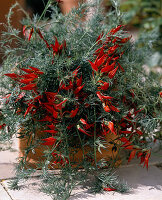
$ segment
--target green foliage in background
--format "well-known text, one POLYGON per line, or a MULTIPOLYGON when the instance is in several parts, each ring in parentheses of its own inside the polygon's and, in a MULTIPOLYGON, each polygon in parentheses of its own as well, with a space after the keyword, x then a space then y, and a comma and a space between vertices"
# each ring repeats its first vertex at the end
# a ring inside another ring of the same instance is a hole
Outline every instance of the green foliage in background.
MULTIPOLYGON (((149 59, 147 63, 150 67, 161 66, 162 66, 162 1, 160 0, 120 0, 120 11, 124 13, 123 18, 123 23, 129 26, 130 30, 137 31, 141 34, 145 34, 145 32, 153 32, 157 34, 158 36, 156 41, 154 42, 152 54, 151 58, 149 59)), ((106 3, 110 8, 113 4, 109 1, 106 1, 106 3)), ((151 72, 154 73, 154 70, 151 72)), ((158 77, 157 73, 156 74, 158 77)))

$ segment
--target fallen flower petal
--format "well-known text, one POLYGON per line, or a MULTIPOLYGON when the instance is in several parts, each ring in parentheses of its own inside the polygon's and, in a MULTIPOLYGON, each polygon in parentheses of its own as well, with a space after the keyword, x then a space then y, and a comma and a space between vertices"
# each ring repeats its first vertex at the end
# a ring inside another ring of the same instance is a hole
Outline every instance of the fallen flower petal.
POLYGON ((116 191, 118 189, 110 188, 103 188, 104 191, 116 191))

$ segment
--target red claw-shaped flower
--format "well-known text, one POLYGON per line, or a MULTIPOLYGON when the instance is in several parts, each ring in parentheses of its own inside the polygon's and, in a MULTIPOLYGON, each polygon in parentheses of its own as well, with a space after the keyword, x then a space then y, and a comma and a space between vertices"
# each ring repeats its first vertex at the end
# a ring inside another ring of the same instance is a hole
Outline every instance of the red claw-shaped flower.
POLYGON ((118 69, 118 65, 114 70, 110 71, 108 76, 109 76, 110 79, 112 79, 115 75, 118 69))
POLYGON ((44 139, 41 140, 45 142, 41 144, 43 145, 54 145, 55 144, 57 140, 55 138, 51 137, 44 139))
POLYGON ((116 135, 117 135, 117 134, 114 127, 114 123, 110 121, 108 124, 108 127, 111 132, 116 135))
POLYGON ((32 90, 36 88, 36 84, 29 84, 25 86, 20 88, 22 90, 32 90))

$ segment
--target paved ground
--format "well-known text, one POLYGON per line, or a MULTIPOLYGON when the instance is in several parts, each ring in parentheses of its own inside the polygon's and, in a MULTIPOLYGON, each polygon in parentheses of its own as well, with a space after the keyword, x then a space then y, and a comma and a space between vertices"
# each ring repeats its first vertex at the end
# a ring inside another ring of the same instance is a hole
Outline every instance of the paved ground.
MULTIPOLYGON (((131 188, 130 192, 126 194, 122 194, 115 192, 105 192, 102 194, 93 195, 89 193, 86 189, 79 188, 75 190, 72 196, 69 200, 128 200, 143 200, 144 198, 148 200, 162 200, 162 172, 161 168, 156 167, 156 164, 162 163, 162 151, 157 153, 153 153, 150 162, 149 170, 148 171, 137 163, 135 159, 130 165, 121 166, 117 171, 121 179, 125 180, 131 188)), ((0 153, 0 200, 51 200, 51 198, 38 190, 40 183, 38 177, 34 177, 30 180, 22 184, 22 189, 17 191, 18 190, 10 190, 8 184, 9 180, 14 178, 14 167, 18 153, 17 143, 15 142, 13 152, 5 151, 0 153)))

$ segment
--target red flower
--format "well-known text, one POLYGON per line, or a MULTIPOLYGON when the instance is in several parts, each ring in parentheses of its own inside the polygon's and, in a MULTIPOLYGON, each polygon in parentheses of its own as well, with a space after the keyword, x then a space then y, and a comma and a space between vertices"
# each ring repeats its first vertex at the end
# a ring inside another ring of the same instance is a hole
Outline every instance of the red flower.
POLYGON ((123 25, 119 25, 117 28, 113 28, 110 32, 111 35, 112 33, 112 35, 119 31, 123 25))
POLYGON ((60 103, 56 105, 53 106, 58 110, 61 110, 63 108, 63 104, 68 100, 66 99, 60 103))
POLYGON ((52 114, 52 115, 55 119, 58 118, 58 112, 52 107, 54 106, 51 106, 47 103, 42 104, 44 105, 46 110, 50 113, 52 114))
POLYGON ((47 125, 50 129, 54 130, 56 128, 52 123, 51 125, 47 125))
POLYGON ((36 107, 36 106, 32 104, 28 104, 28 107, 24 115, 24 119, 26 115, 35 107, 36 107))
POLYGON ((130 154, 128 161, 129 162, 134 158, 136 154, 136 150, 133 150, 130 154))
POLYGON ((98 67, 92 62, 89 60, 88 60, 91 65, 92 69, 97 72, 98 71, 98 67))
POLYGON ((44 130, 43 132, 54 134, 58 132, 59 131, 53 130, 44 130))
POLYGON ((101 33, 98 37, 96 41, 98 45, 99 44, 102 43, 101 37, 102 38, 103 37, 103 33, 101 33))
POLYGON ((120 134, 131 134, 133 132, 131 131, 120 131, 120 134))
POLYGON ((20 88, 22 90, 32 90, 36 88, 36 84, 29 84, 25 86, 20 88))
POLYGON ((81 89, 82 91, 82 87, 83 88, 85 84, 83 84, 83 85, 76 88, 74 92, 75 96, 76 95, 80 92, 81 89))
POLYGON ((26 36, 25 32, 26 30, 26 26, 24 24, 23 29, 23 35, 26 36))
POLYGON ((1 126, 0 124, 0 130, 4 128, 6 125, 4 122, 1 126))
POLYGON ((116 107, 111 104, 110 106, 109 104, 110 109, 115 112, 120 112, 120 110, 116 108, 116 107))
POLYGON ((107 73, 113 70, 115 66, 116 63, 114 61, 110 66, 108 63, 101 69, 101 73, 107 73))
POLYGON ((97 72, 99 70, 99 66, 100 66, 104 63, 105 59, 105 55, 104 54, 101 58, 97 57, 94 63, 89 60, 88 60, 90 63, 93 70, 97 72))
POLYGON ((21 79, 20 82, 26 84, 28 84, 32 82, 35 78, 30 78, 28 79, 21 79))
POLYGON ((73 73, 74 77, 77 76, 80 66, 79 66, 73 71, 72 75, 73 73))
POLYGON ((110 121, 108 124, 108 127, 111 132, 116 135, 117 135, 117 134, 114 127, 114 123, 110 121))
POLYGON ((115 45, 109 48, 108 53, 109 54, 113 54, 114 52, 119 46, 118 44, 115 45))
POLYGON ((107 96, 102 95, 100 91, 97 91, 96 93, 99 99, 103 102, 105 100, 109 100, 113 99, 113 97, 107 96))
POLYGON ((66 85, 61 83, 60 85, 60 89, 63 90, 68 90, 73 88, 73 86, 72 81, 70 81, 68 86, 64 86, 66 85))
POLYGON ((48 49, 50 49, 50 47, 48 43, 44 38, 39 29, 37 29, 37 32, 41 39, 45 42, 48 49))
POLYGON ((115 75, 118 69, 118 65, 114 70, 110 71, 108 76, 109 76, 110 79, 112 79, 115 75))
POLYGON ((42 139, 42 140, 46 142, 42 143, 42 145, 54 145, 56 143, 56 139, 52 137, 48 137, 50 138, 42 139))
POLYGON ((64 46, 65 49, 66 47, 66 41, 65 41, 60 45, 57 39, 57 37, 55 37, 55 45, 51 44, 51 46, 53 50, 53 55, 58 54, 60 54, 64 46))
POLYGON ((22 68, 20 69, 27 73, 33 73, 33 71, 29 69, 22 68))
POLYGON ((76 83, 78 87, 81 86, 82 82, 82 76, 79 78, 77 78, 76 83))
POLYGON ((4 74, 4 75, 9 77, 13 79, 16 79, 20 77, 20 76, 14 73, 7 73, 9 74, 4 74))
POLYGON ((148 168, 148 163, 151 153, 151 151, 149 150, 146 155, 144 161, 144 168, 146 165, 147 170, 148 168))
POLYGON ((30 68, 35 72, 33 73, 39 74, 43 74, 45 73, 41 71, 37 68, 30 66, 28 67, 30 68))
POLYGON ((131 37, 124 38, 119 41, 119 43, 124 43, 128 42, 131 38, 133 36, 129 36, 131 37))
POLYGON ((136 133, 141 136, 142 135, 143 135, 142 131, 138 130, 136 130, 136 133))
POLYGON ((100 86, 97 88, 100 90, 107 90, 109 87, 109 83, 108 82, 104 82, 100 80, 100 81, 97 82, 104 84, 100 86))
POLYGON ((34 74, 35 73, 31 73, 29 74, 25 74, 20 77, 24 78, 28 78, 26 79, 31 78, 38 78, 38 75, 34 74))
POLYGON ((80 120, 83 125, 85 125, 85 129, 88 129, 94 126, 94 124, 88 124, 87 121, 82 118, 80 120))
POLYGON ((71 111, 69 116, 70 118, 74 118, 78 112, 79 110, 78 106, 76 109, 71 111))
POLYGON ((111 111, 109 106, 108 105, 104 106, 105 113, 106 112, 110 112, 111 111))
POLYGON ((34 28, 31 28, 28 39, 30 41, 31 38, 34 31, 34 28))
POLYGON ((118 65, 120 69, 120 70, 124 72, 125 71, 121 65, 120 64, 119 62, 118 65))
POLYGON ((83 133, 91 137, 94 135, 91 135, 83 129, 82 130, 79 126, 78 130, 83 133))

